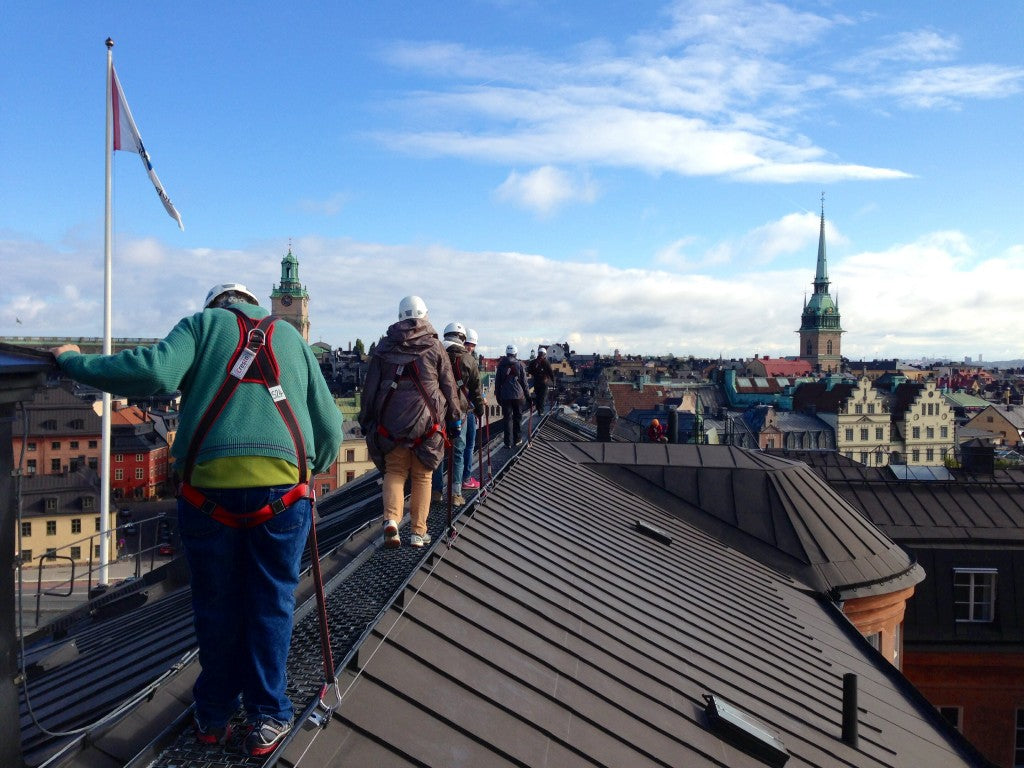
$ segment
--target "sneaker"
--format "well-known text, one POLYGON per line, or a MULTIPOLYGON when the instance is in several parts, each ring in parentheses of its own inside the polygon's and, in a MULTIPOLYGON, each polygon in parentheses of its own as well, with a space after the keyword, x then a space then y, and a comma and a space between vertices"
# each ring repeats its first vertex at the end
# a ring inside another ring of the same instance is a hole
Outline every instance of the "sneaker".
POLYGON ((193 724, 195 736, 198 743, 206 745, 225 745, 231 736, 231 728, 230 723, 218 728, 204 728, 201 724, 197 717, 193 716, 193 724))
POLYGON ((398 525, 396 521, 387 519, 384 523, 384 546, 387 548, 396 548, 401 546, 401 539, 399 535, 398 525))
POLYGON ((462 488, 468 490, 475 490, 480 488, 480 484, 478 480, 472 477, 471 477, 462 483, 462 488))
POLYGON ((459 507, 464 506, 466 502, 464 497, 460 494, 458 494, 453 496, 452 501, 452 505, 455 507, 459 507))
POLYGON ((429 533, 421 534, 412 534, 410 540, 411 546, 419 548, 430 544, 432 539, 429 533))
POLYGON ((431 502, 439 502, 443 500, 443 492, 439 490, 433 490, 431 494, 431 502))
POLYGON ((264 717, 251 724, 251 728, 244 741, 244 752, 249 755, 259 757, 267 755, 274 751, 281 743, 292 728, 291 722, 284 723, 268 717, 264 717))

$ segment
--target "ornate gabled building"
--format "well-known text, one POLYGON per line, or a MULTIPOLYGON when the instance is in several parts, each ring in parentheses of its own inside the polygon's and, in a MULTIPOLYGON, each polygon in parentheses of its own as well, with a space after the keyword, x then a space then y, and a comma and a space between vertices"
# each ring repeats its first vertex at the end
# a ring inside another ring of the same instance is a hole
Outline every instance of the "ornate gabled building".
POLYGON ((813 283, 814 291, 810 299, 805 300, 799 332, 800 346, 798 356, 809 362, 815 371, 828 373, 840 371, 841 359, 840 349, 842 332, 838 306, 829 293, 825 240, 824 206, 822 200, 822 207, 816 273, 813 283))
POLYGON ((299 280, 298 273, 298 261, 289 247, 287 254, 283 258, 281 264, 281 277, 280 284, 274 287, 271 294, 271 313, 284 319, 294 326, 306 341, 309 342, 309 294, 299 280))

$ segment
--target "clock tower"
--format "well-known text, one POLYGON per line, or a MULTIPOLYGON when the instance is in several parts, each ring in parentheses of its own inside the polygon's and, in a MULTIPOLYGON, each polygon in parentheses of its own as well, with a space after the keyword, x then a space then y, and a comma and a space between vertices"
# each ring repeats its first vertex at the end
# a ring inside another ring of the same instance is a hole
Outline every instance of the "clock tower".
POLYGON ((298 274, 298 262, 290 248, 282 260, 280 284, 274 287, 271 294, 271 313, 284 319, 296 328, 308 344, 309 338, 309 294, 299 281, 298 274))

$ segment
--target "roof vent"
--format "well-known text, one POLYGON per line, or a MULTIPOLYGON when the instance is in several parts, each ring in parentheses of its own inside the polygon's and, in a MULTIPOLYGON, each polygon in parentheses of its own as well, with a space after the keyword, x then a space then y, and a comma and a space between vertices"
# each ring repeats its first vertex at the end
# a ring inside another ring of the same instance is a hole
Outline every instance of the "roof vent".
POLYGON ((750 715, 732 704, 713 694, 704 694, 706 703, 705 712, 711 727, 720 737, 747 753, 771 766, 781 768, 788 760, 790 755, 779 738, 764 725, 750 715))
POLYGON ((673 540, 671 536, 665 531, 644 521, 638 520, 634 523, 637 531, 667 545, 671 544, 673 540))

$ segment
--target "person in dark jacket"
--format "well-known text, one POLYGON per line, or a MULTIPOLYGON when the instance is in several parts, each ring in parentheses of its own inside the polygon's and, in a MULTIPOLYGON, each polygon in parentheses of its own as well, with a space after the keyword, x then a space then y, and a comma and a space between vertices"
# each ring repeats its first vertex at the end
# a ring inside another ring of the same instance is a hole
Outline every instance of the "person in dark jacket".
POLYGON ((431 474, 444 457, 446 424, 459 430, 462 416, 457 388, 448 356, 427 316, 427 308, 421 297, 407 296, 399 304, 399 320, 388 328, 386 336, 376 345, 366 376, 359 422, 365 435, 370 457, 383 473, 384 537, 386 547, 401 547, 399 527, 403 512, 405 480, 411 478, 410 514, 411 520, 411 546, 421 547, 430 542, 427 526, 430 500, 431 474))
POLYGON ((473 328, 466 328, 466 335, 465 348, 477 369, 477 391, 479 395, 479 407, 474 401, 474 409, 469 410, 464 423, 465 427, 466 442, 463 459, 463 478, 462 489, 467 490, 475 490, 480 488, 480 481, 472 476, 475 442, 478 429, 482 427, 485 404, 479 368, 480 364, 479 359, 475 351, 478 341, 478 334, 473 328))
POLYGON ((527 371, 532 378, 534 407, 541 415, 546 407, 548 387, 554 381, 554 371, 546 355, 546 348, 542 346, 538 348, 537 357, 528 364, 527 371))
POLYGON ((506 348, 506 355, 498 362, 495 379, 495 392, 502 410, 505 448, 521 444, 521 426, 523 405, 527 398, 529 391, 525 368, 522 362, 517 358, 518 350, 516 345, 510 343, 506 348))
MULTIPOLYGON (((475 358, 470 353, 465 346, 466 330, 461 323, 453 322, 445 326, 443 342, 454 374, 459 395, 459 406, 461 411, 468 416, 476 412, 483 413, 483 402, 478 370, 475 358)), ((462 494, 463 484, 464 455, 468 430, 460 429, 452 433, 452 505, 458 507, 465 505, 465 499, 462 494)), ((443 498, 444 474, 448 467, 446 458, 433 474, 433 483, 432 500, 439 501, 443 498)))

